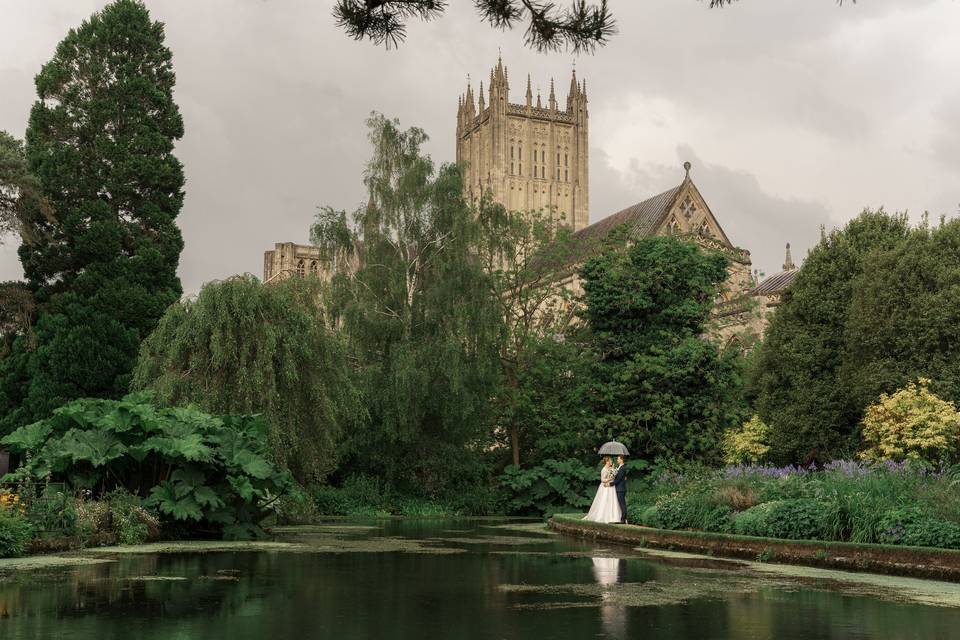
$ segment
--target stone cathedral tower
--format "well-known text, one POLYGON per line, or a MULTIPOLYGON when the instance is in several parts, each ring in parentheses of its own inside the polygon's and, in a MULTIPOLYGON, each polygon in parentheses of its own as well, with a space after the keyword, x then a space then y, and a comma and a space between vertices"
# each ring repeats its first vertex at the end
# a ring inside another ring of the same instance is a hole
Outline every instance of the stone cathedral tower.
POLYGON ((535 105, 528 75, 524 105, 510 103, 507 70, 500 59, 491 72, 486 96, 481 82, 477 100, 469 83, 465 94, 458 99, 456 160, 466 164, 465 188, 469 198, 479 198, 485 191, 509 210, 542 210, 562 219, 576 231, 589 225, 588 188, 588 113, 585 81, 579 85, 574 70, 564 110, 558 107, 552 79, 546 108, 538 93, 535 105))

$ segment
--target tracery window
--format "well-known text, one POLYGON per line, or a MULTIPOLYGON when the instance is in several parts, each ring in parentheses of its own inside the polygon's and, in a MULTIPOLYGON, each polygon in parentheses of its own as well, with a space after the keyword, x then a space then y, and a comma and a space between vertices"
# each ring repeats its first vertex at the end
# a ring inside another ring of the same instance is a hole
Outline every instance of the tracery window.
POLYGON ((688 194, 681 205, 681 210, 683 214, 688 220, 696 213, 697 209, 696 203, 693 200, 688 194))
POLYGON ((319 274, 319 267, 318 262, 315 260, 310 262, 310 274, 314 276, 318 276, 319 274))
POLYGON ((297 276, 302 277, 305 275, 305 264, 303 258, 297 261, 296 270, 297 276))

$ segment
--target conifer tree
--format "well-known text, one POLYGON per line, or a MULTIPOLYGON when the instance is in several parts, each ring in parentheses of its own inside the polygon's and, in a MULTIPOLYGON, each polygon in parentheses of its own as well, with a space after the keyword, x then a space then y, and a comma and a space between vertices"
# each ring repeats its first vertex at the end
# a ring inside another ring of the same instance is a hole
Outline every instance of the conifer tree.
POLYGON ((38 98, 31 112, 26 139, 27 161, 55 215, 31 217, 26 231, 34 241, 22 243, 20 257, 28 283, 39 306, 34 348, 21 342, 17 349, 29 356, 11 358, 7 365, 19 367, 19 372, 3 371, 4 387, 0 394, 9 411, 6 427, 39 418, 66 401, 82 396, 119 397, 125 393, 140 341, 153 329, 165 308, 182 294, 176 271, 183 242, 175 221, 182 205, 184 179, 181 164, 173 154, 174 142, 183 135, 183 121, 172 96, 175 81, 170 50, 164 44, 164 25, 152 21, 145 6, 137 0, 116 0, 69 32, 35 79, 38 98))

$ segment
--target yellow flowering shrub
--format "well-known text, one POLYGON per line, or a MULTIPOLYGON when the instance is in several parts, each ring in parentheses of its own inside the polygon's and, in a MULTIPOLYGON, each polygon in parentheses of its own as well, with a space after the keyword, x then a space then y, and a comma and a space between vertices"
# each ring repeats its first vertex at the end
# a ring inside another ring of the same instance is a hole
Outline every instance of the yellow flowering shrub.
POLYGON ((955 459, 960 445, 960 414, 953 403, 940 398, 928 389, 930 380, 922 378, 891 395, 882 394, 878 402, 867 408, 862 423, 862 434, 867 447, 861 454, 862 458, 873 461, 893 460, 898 462, 909 459, 933 463, 955 459))
POLYGON ((14 511, 22 515, 25 513, 25 505, 20 501, 20 496, 5 489, 0 489, 0 511, 14 511))
POLYGON ((770 450, 768 443, 769 435, 769 427, 755 414, 751 419, 743 424, 740 428, 727 430, 724 436, 723 445, 725 461, 731 464, 756 464, 762 461, 770 450))

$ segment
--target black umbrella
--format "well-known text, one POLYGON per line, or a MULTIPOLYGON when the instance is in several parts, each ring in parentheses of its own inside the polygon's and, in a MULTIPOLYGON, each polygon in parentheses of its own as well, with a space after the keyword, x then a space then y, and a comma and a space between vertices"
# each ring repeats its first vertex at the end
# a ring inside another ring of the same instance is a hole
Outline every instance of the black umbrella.
POLYGON ((601 446, 598 453, 600 455, 629 456, 629 450, 622 444, 615 441, 610 441, 601 446))

